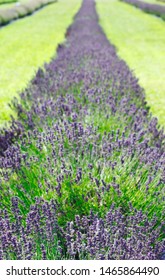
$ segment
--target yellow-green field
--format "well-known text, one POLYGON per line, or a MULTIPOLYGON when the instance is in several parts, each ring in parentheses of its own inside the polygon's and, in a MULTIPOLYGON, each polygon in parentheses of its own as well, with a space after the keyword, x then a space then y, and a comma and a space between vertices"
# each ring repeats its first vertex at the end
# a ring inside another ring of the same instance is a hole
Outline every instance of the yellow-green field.
POLYGON ((19 92, 25 88, 34 75, 36 70, 46 62, 49 62, 55 54, 55 51, 59 43, 64 42, 65 38, 65 33, 68 27, 72 22, 74 17, 81 5, 81 0, 74 0, 70 1, 64 0, 58 0, 58 2, 46 7, 32 16, 17 21, 0 29, 0 125, 4 125, 5 121, 8 121, 12 112, 8 104, 14 96, 19 96, 19 92))
POLYGON ((163 20, 152 15, 149 15, 130 5, 116 0, 96 0, 97 4, 97 9, 100 19, 100 23, 108 39, 116 46, 118 54, 121 58, 125 60, 131 69, 134 70, 135 75, 139 78, 139 83, 145 90, 148 103, 151 107, 152 113, 157 116, 161 125, 165 126, 165 57, 164 53, 165 45, 165 24, 163 20))

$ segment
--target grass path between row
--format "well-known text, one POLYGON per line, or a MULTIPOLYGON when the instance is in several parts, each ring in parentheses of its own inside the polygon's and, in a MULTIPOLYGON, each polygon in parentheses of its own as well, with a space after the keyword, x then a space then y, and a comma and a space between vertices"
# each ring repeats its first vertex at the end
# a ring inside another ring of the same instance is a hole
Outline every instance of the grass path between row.
POLYGON ((96 0, 100 23, 108 39, 116 46, 118 55, 123 59, 124 59, 131 69, 133 69, 136 76, 139 80, 140 85, 145 89, 147 101, 154 116, 158 117, 160 125, 165 127, 165 57, 164 53, 165 41, 165 23, 160 19, 154 16, 146 14, 138 9, 120 1, 116 0, 96 0))
POLYGON ((19 92, 25 88, 34 75, 37 69, 42 66, 45 62, 49 62, 55 54, 55 51, 59 43, 65 42, 65 33, 68 27, 72 22, 74 16, 80 8, 81 0, 74 0, 70 1, 66 0, 58 0, 58 2, 46 7, 32 16, 18 21, 0 29, 0 126, 4 126, 5 122, 9 120, 12 112, 8 104, 14 96, 19 96, 19 92))

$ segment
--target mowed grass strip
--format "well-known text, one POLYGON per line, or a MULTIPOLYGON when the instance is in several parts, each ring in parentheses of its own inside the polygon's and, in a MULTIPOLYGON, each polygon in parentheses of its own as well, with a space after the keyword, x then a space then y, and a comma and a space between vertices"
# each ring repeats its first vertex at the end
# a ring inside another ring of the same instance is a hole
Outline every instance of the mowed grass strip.
POLYGON ((138 9, 127 4, 116 0, 96 0, 98 13, 100 18, 100 23, 108 39, 117 47, 118 55, 123 59, 124 59, 131 69, 133 69, 135 74, 139 80, 140 85, 145 89, 147 101, 154 116, 158 117, 160 125, 165 126, 165 57, 164 53, 165 39, 165 26, 164 21, 154 16, 146 14, 138 9))
POLYGON ((64 0, 58 0, 58 2, 47 7, 30 17, 18 21, 1 29, 0 30, 0 126, 4 126, 5 122, 9 121, 11 113, 13 113, 8 104, 12 100, 14 96, 19 97, 19 93, 26 87, 38 68, 42 66, 45 62, 49 62, 54 55, 58 44, 64 42, 65 38, 65 33, 68 27, 72 22, 74 17, 81 5, 81 0, 74 0, 70 1, 64 0))

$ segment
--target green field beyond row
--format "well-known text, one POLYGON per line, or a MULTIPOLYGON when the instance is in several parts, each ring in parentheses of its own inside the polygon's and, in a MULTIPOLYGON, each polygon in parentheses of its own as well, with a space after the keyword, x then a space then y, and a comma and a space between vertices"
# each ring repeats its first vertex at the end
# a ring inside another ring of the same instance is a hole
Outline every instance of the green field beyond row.
POLYGON ((14 96, 19 96, 19 92, 25 88, 34 75, 36 70, 46 62, 49 62, 54 55, 58 44, 65 40, 65 33, 68 27, 72 22, 74 16, 80 7, 81 3, 81 0, 74 0, 70 1, 66 0, 58 0, 58 2, 46 7, 32 16, 20 20, 0 29, 0 125, 4 125, 5 121, 9 121, 12 111, 8 105, 14 96))
POLYGON ((118 55, 123 59, 124 59, 131 69, 133 69, 136 76, 139 80, 140 85, 145 89, 147 101, 151 108, 153 115, 158 117, 159 123, 165 127, 165 57, 164 53, 165 45, 165 25, 164 21, 152 15, 149 15, 132 6, 117 0, 96 0, 97 4, 97 9, 100 19, 100 23, 108 39, 117 47, 118 55))

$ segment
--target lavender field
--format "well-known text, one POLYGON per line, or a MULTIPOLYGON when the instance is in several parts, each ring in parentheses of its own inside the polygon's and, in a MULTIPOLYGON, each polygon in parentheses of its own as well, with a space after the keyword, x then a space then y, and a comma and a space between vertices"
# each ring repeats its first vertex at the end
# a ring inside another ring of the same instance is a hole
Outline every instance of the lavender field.
POLYGON ((0 260, 62 260, 66 259, 81 260, 165 260, 165 133, 159 127, 157 119, 152 117, 147 103, 145 99, 145 92, 139 85, 137 79, 123 60, 119 59, 114 46, 110 44, 98 23, 98 18, 94 0, 84 0, 80 9, 76 16, 72 25, 67 30, 65 43, 58 46, 57 56, 43 69, 39 69, 28 87, 21 95, 21 101, 14 99, 11 105, 19 117, 12 120, 10 128, 3 128, 0 133, 0 260))

